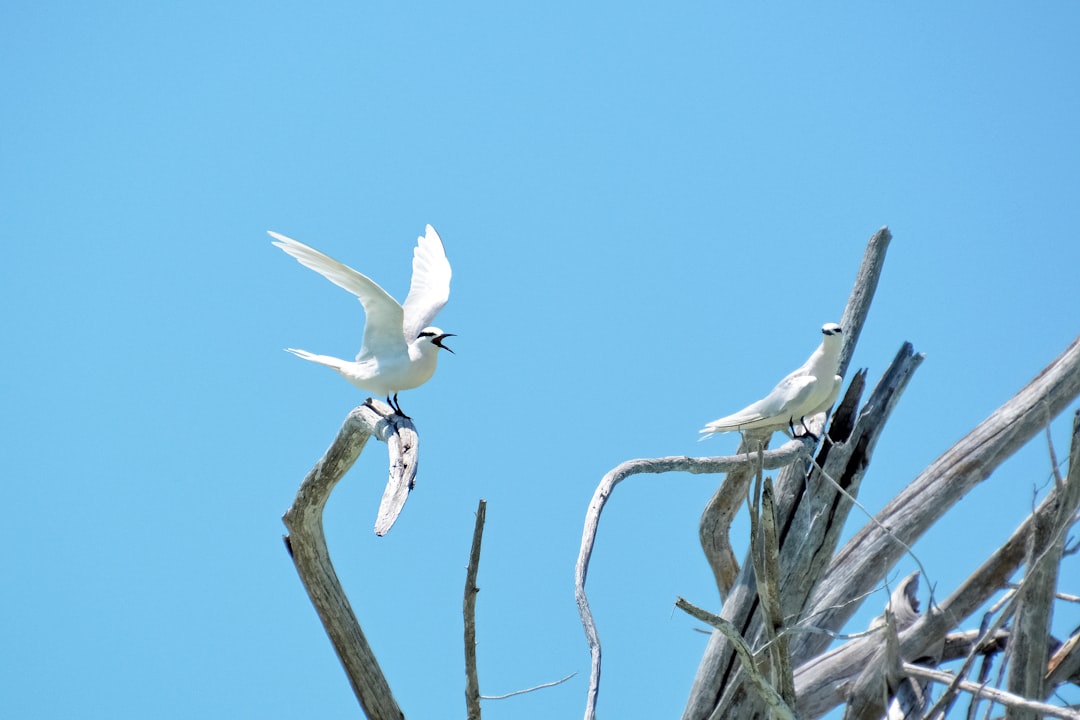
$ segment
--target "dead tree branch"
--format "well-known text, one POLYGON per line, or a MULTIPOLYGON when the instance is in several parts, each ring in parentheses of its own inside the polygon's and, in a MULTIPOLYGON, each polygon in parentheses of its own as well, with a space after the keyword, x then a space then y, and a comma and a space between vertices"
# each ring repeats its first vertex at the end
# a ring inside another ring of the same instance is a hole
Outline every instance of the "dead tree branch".
MULTIPOLYGON (((840 532, 852 505, 849 496, 855 495, 884 425, 923 357, 905 343, 861 410, 856 413, 862 381, 858 374, 833 417, 828 434, 813 465, 795 464, 784 468, 776 483, 777 526, 781 529, 780 571, 781 605, 784 618, 802 618, 805 605, 839 541, 840 532)), ((763 710, 755 697, 748 694, 730 645, 722 635, 714 634, 705 651, 683 716, 687 719, 754 717, 763 710)), ((744 567, 720 615, 733 624, 754 648, 763 641, 755 577, 744 567)), ((801 634, 795 634, 791 641, 792 661, 797 668, 801 661, 797 649, 801 634)))
POLYGON ((332 490, 356 460, 370 437, 387 442, 390 456, 390 485, 411 487, 415 478, 417 449, 415 430, 411 422, 378 401, 369 401, 349 414, 330 447, 303 480, 293 504, 282 518, 289 531, 285 541, 301 579, 343 665, 357 698, 368 717, 374 720, 401 720, 404 716, 393 696, 387 681, 362 631, 331 562, 323 528, 323 512, 332 490))
POLYGON ((697 607, 680 597, 675 605, 697 619, 710 625, 727 638, 731 643, 740 662, 750 678, 751 685, 759 693, 762 700, 772 711, 776 720, 796 720, 795 716, 790 708, 764 675, 758 670, 753 653, 745 640, 731 623, 714 614, 697 607))
MULTIPOLYGON (((1065 488, 1054 488, 1031 516, 966 580, 936 607, 932 607, 905 631, 901 631, 901 657, 906 661, 918 661, 922 658, 939 656, 947 634, 1007 585, 1008 581, 1024 561, 1033 528, 1071 515, 1069 506, 1074 500, 1061 502, 1065 492, 1076 492, 1068 484, 1080 481, 1080 476, 1071 468, 1065 488)), ((853 709, 849 716, 859 718, 880 717, 883 713, 884 681, 877 669, 883 658, 883 649, 872 638, 861 638, 802 664, 795 672, 800 717, 816 718, 846 700, 853 709)), ((1010 611, 1007 607, 996 620, 980 632, 980 639, 972 645, 965 666, 956 674, 962 678, 979 648, 996 641, 999 636, 998 629, 1010 611)), ((901 529, 894 521, 892 529, 901 529)), ((1074 445, 1079 441, 1074 433, 1074 445)))
POLYGON ((479 589, 476 585, 486 513, 486 501, 481 499, 478 505, 474 530, 467 571, 463 602, 466 681, 466 694, 467 717, 471 720, 477 720, 481 717, 480 694, 477 666, 476 649, 476 630, 475 617, 476 599, 479 589))
MULTIPOLYGON (((979 697, 988 699, 1012 709, 1020 709, 1034 713, 1036 717, 1041 716, 1060 718, 1064 720, 1080 720, 1080 712, 1027 699, 1017 695, 978 683, 967 681, 960 681, 959 688, 963 691, 979 697)), ((952 674, 905 662, 902 666, 903 672, 910 676, 948 685, 956 680, 952 674)))
MULTIPOLYGON (((838 630, 857 609, 845 601, 875 587, 903 554, 904 549, 896 540, 910 546, 951 507, 1032 437, 1080 394, 1080 338, 1076 338, 1068 348, 1024 388, 929 466, 878 514, 876 523, 867 524, 838 553, 806 610, 819 618, 818 624, 838 630)), ((807 659, 821 653, 827 642, 806 635, 793 652, 797 659, 807 659)))
MULTIPOLYGON (((594 718, 600 680, 602 652, 598 633, 585 589, 590 559, 596 539, 600 517, 606 503, 616 486, 628 477, 645 473, 687 472, 693 474, 730 472, 739 468, 748 468, 751 474, 759 461, 759 455, 743 455, 707 458, 693 458, 684 456, 631 460, 618 465, 604 476, 595 491, 586 514, 580 550, 575 569, 575 595, 583 627, 591 653, 591 671, 585 718, 594 718)), ((806 457, 812 448, 810 438, 800 438, 789 442, 777 450, 761 453, 760 460, 766 469, 776 469, 806 457)))

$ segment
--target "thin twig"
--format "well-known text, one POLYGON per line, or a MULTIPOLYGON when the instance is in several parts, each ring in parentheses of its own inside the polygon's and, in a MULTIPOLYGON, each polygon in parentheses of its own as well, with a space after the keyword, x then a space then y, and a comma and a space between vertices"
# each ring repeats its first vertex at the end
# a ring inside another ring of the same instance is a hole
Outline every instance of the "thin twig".
POLYGON ((479 499, 465 585, 463 602, 465 659, 466 671, 466 693, 467 717, 471 720, 478 720, 481 716, 480 696, 476 652, 476 628, 475 617, 476 599, 479 589, 476 584, 486 512, 486 500, 479 499))
POLYGON ((758 670, 751 651, 745 640, 732 623, 702 609, 679 597, 675 605, 697 619, 714 627, 728 639, 735 651, 752 684, 763 700, 773 710, 773 716, 779 720, 795 720, 795 716, 790 707, 758 670))
POLYGON ((484 695, 479 697, 484 700, 500 700, 556 686, 563 683, 577 675, 576 671, 558 680, 542 684, 529 688, 516 691, 501 695, 490 696, 484 695))
MULTIPOLYGON (((1033 711, 1040 714, 1065 720, 1080 720, 1080 712, 1073 710, 1026 699, 1005 691, 973 682, 961 680, 956 686, 961 690, 976 696, 985 698, 1002 705, 1033 711)), ((908 675, 948 685, 953 684, 956 679, 951 673, 935 670, 905 662, 901 666, 903 672, 908 675)), ((935 717, 932 713, 927 717, 935 717)))

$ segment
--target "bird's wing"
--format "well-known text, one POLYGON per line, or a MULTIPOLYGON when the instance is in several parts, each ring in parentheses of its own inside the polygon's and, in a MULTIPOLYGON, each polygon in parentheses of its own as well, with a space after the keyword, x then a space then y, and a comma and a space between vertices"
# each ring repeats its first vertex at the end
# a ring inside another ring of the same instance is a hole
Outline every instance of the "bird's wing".
POLYGON ((817 377, 813 375, 801 375, 803 376, 785 378, 770 395, 776 407, 773 414, 781 417, 786 422, 793 417, 797 419, 807 414, 811 408, 808 404, 822 388, 817 377))
POLYGON ((816 379, 812 376, 804 375, 800 376, 790 375, 783 380, 764 398, 731 415, 710 422, 702 432, 728 431, 753 426, 761 427, 772 424, 768 421, 776 421, 776 425, 786 425, 790 416, 789 410, 801 399, 805 399, 812 391, 816 379))
POLYGON ((358 297, 366 312, 366 319, 361 350, 357 357, 358 361, 370 356, 406 352, 406 342, 403 333, 403 309, 390 295, 372 280, 351 268, 302 243, 277 233, 268 232, 276 240, 272 244, 286 252, 303 265, 317 272, 333 283, 358 297))
POLYGON ((404 331, 407 341, 413 341, 424 328, 430 326, 435 317, 448 300, 450 290, 451 268, 446 256, 441 239, 435 230, 431 225, 427 225, 425 235, 418 238, 418 244, 414 251, 413 268, 410 290, 404 305, 404 331))

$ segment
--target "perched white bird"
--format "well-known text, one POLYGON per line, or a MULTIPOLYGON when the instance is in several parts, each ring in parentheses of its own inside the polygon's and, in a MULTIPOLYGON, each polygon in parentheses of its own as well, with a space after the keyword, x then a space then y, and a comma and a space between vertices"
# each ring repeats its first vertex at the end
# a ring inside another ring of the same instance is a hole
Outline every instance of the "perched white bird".
POLYGON ((397 401, 398 391, 414 388, 428 381, 435 371, 439 349, 453 350, 442 344, 444 339, 453 335, 429 325, 449 298, 451 271, 440 237, 431 225, 427 225, 425 235, 418 238, 412 263, 413 271, 409 293, 403 307, 368 277, 302 243, 274 232, 268 232, 275 239, 273 243, 298 261, 359 298, 366 314, 362 346, 354 362, 291 348, 286 349, 301 358, 330 367, 360 389, 384 396, 395 411, 406 417, 397 401))
POLYGON ((791 428, 794 435, 794 424, 828 409, 836 401, 843 379, 837 374, 843 337, 841 326, 832 322, 822 326, 823 342, 802 366, 781 380, 767 396, 736 413, 710 422, 700 432, 704 434, 704 439, 718 433, 749 430, 773 430, 791 428))

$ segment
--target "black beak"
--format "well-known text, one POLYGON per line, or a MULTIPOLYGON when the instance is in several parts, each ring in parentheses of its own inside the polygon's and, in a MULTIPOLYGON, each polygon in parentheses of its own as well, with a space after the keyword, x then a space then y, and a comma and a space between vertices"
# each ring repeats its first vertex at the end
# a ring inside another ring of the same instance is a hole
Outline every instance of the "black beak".
POLYGON ((453 350, 441 343, 445 338, 450 337, 456 336, 455 334, 449 333, 445 333, 432 339, 432 344, 453 354, 455 354, 453 350))

